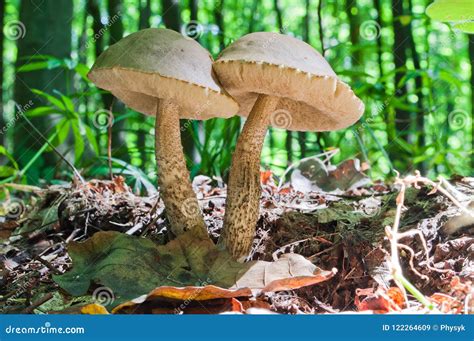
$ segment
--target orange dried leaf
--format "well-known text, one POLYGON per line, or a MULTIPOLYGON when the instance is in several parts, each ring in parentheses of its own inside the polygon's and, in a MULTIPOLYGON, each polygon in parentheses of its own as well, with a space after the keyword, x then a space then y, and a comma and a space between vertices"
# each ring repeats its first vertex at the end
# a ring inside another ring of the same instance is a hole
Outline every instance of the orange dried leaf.
POLYGON ((265 171, 261 171, 260 174, 260 180, 262 184, 267 184, 268 182, 272 177, 272 172, 269 170, 265 171))
POLYGON ((98 314, 109 314, 109 313, 105 307, 99 304, 93 303, 95 304, 89 304, 84 306, 80 309, 80 313, 83 314, 97 315, 98 314))
POLYGON ((393 311, 399 311, 404 306, 405 302, 403 295, 399 288, 393 287, 395 288, 390 288, 385 292, 382 290, 378 290, 374 292, 373 288, 359 289, 356 290, 356 296, 354 302, 359 311, 363 311, 370 310, 376 313, 387 313, 393 311))
POLYGON ((219 299, 227 299, 239 297, 252 297, 251 289, 245 288, 234 290, 225 289, 212 285, 208 285, 203 287, 190 286, 186 287, 180 287, 164 286, 156 288, 147 295, 143 295, 137 298, 122 304, 113 309, 112 313, 119 313, 128 311, 146 302, 165 300, 171 300, 184 302, 197 301, 207 301, 219 299))

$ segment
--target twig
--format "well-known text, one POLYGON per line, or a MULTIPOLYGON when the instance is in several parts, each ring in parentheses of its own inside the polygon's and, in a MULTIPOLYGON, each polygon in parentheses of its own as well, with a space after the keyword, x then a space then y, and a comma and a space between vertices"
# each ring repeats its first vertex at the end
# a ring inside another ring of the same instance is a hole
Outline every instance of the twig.
POLYGON ((72 232, 68 237, 65 242, 66 244, 68 243, 76 237, 80 231, 80 230, 81 229, 77 228, 72 231, 72 232))
POLYGON ((307 241, 312 240, 316 240, 321 241, 321 237, 317 236, 313 237, 311 237, 296 241, 285 245, 279 248, 272 253, 272 257, 274 261, 278 260, 277 255, 282 252, 288 247, 292 247, 307 241))
POLYGON ((340 245, 336 244, 334 245, 333 245, 323 250, 308 257, 306 257, 310 260, 311 260, 321 255, 322 254, 323 254, 330 251, 339 246, 340 245))
POLYGON ((326 52, 324 44, 324 39, 322 21, 322 13, 321 15, 322 9, 322 4, 323 0, 319 0, 318 3, 317 11, 318 21, 319 37, 321 45, 321 49, 323 57, 325 57, 325 52, 326 52))
POLYGON ((141 222, 137 224, 125 232, 125 234, 129 235, 133 235, 136 232, 142 228, 143 228, 143 222, 142 224, 141 222))
POLYGON ((34 302, 28 307, 22 311, 22 314, 29 314, 33 313, 34 310, 48 301, 53 298, 53 294, 52 293, 48 293, 40 299, 34 302))
MULTIPOLYGON (((144 236, 153 225, 156 224, 157 220, 159 219, 159 215, 156 215, 145 227, 142 232, 140 236, 144 236)), ((153 217, 157 211, 160 199, 158 197, 155 203, 150 212, 150 217, 153 217)))
MULTIPOLYGON (((394 281, 403 293, 407 302, 406 290, 410 292, 413 296, 430 310, 434 309, 433 304, 414 286, 404 277, 400 264, 398 248, 401 247, 409 251, 413 255, 414 253, 412 249, 399 243, 400 239, 407 236, 406 232, 401 234, 398 232, 399 228, 402 211, 404 207, 405 196, 406 188, 412 186, 418 189, 420 183, 434 187, 430 193, 434 193, 438 191, 443 194, 464 212, 474 216, 474 213, 470 211, 459 202, 449 191, 442 187, 444 178, 441 178, 438 184, 429 179, 421 176, 420 171, 415 171, 415 175, 411 175, 407 176, 403 179, 399 177, 399 173, 395 171, 397 176, 395 183, 400 186, 399 194, 396 199, 396 214, 392 228, 386 226, 386 234, 390 242, 390 258, 391 270, 394 281)), ((426 255, 427 251, 426 243, 419 233, 426 255)), ((414 270, 411 259, 410 264, 414 270)), ((426 266, 430 267, 428 261, 426 266)), ((415 273, 420 275, 415 269, 415 273)))
POLYGON ((19 191, 27 192, 42 193, 44 190, 38 187, 34 186, 21 184, 10 183, 7 183, 0 185, 0 187, 9 187, 19 191))
POLYGON ((409 262, 411 270, 418 276, 422 279, 428 282, 429 280, 428 276, 422 274, 415 268, 414 264, 414 260, 415 254, 414 250, 410 247, 404 244, 399 243, 398 246, 399 247, 409 252, 410 254, 410 258, 409 262))
POLYGON ((48 262, 41 257, 40 256, 36 256, 32 259, 36 260, 45 266, 52 272, 57 275, 60 275, 61 273, 60 271, 55 268, 48 262))

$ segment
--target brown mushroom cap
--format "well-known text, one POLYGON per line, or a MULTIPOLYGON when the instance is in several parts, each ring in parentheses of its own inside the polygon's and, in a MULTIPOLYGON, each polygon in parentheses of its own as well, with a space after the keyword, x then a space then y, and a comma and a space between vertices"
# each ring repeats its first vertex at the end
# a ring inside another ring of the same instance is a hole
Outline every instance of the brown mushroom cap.
POLYGON ((215 117, 227 118, 235 114, 238 109, 237 104, 228 96, 224 94, 212 75, 212 57, 199 43, 174 31, 160 28, 150 28, 129 35, 110 47, 100 55, 87 76, 99 87, 108 90, 130 107, 140 112, 154 116, 156 112, 157 98, 167 99, 181 105, 180 118, 195 119, 207 119, 215 117))
POLYGON ((364 105, 347 84, 339 80, 327 61, 314 48, 300 40, 283 34, 264 32, 258 32, 249 34, 239 39, 224 50, 213 65, 220 82, 229 93, 240 105, 239 115, 248 116, 259 94, 281 97, 275 116, 271 118, 271 124, 277 127, 300 131, 327 131, 340 129, 351 125, 359 119, 364 110, 364 105), (284 112, 290 114, 285 117, 284 112), (278 115, 279 110, 283 115, 278 115))

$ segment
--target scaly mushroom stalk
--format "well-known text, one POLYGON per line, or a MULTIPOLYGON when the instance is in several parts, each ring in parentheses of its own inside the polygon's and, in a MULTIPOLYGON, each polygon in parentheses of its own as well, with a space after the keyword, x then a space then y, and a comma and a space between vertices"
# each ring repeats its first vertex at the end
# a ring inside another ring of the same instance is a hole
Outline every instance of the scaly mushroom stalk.
POLYGON ((296 131, 330 131, 344 128, 354 123, 364 111, 364 105, 354 94, 348 85, 340 81, 335 73, 322 55, 309 45, 293 37, 271 32, 254 32, 240 38, 224 49, 212 66, 221 85, 234 99, 240 106, 238 114, 249 117, 238 141, 231 168, 228 190, 227 204, 222 238, 220 242, 221 247, 225 246, 234 257, 241 260, 247 256, 250 251, 259 209, 259 202, 261 191, 259 179, 259 159, 266 130, 268 125, 273 125, 281 129, 296 131))
POLYGON ((256 225, 259 215, 259 203, 261 194, 260 175, 260 157, 265 137, 269 124, 271 115, 275 110, 280 98, 260 94, 251 111, 240 135, 233 156, 229 179, 223 232, 219 241, 219 246, 224 247, 231 253, 234 258, 243 261, 250 251, 256 229, 256 225))
POLYGON ((199 237, 208 238, 207 229, 199 208, 199 204, 191 184, 189 172, 187 168, 182 146, 179 119, 180 106, 170 100, 158 99, 155 128, 155 152, 156 160, 159 172, 159 182, 161 194, 166 209, 166 213, 171 226, 171 230, 175 235, 179 235, 187 231, 192 231, 192 233, 199 237))

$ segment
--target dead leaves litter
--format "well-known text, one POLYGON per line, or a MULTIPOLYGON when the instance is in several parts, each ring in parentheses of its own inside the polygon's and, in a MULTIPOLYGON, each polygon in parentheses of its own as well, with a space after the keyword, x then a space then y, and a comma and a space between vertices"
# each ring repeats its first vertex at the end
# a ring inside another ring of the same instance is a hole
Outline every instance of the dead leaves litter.
POLYGON ((323 271, 302 256, 294 254, 286 254, 274 262, 256 261, 245 263, 237 263, 225 252, 220 250, 210 241, 197 239, 190 234, 184 234, 165 245, 156 245, 152 240, 125 235, 117 232, 106 231, 97 233, 83 243, 71 243, 68 250, 73 263, 72 269, 67 273, 53 277, 56 282, 72 296, 84 295, 90 288, 92 284, 101 285, 109 289, 115 299, 108 304, 112 308, 119 305, 114 312, 125 312, 138 305, 155 301, 193 302, 197 301, 223 304, 236 310, 236 303, 229 299, 242 297, 248 300, 252 295, 252 291, 255 296, 263 293, 295 289, 315 284, 330 279, 336 271, 323 271))

